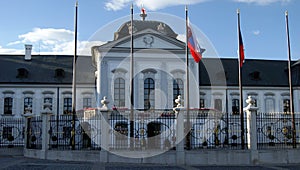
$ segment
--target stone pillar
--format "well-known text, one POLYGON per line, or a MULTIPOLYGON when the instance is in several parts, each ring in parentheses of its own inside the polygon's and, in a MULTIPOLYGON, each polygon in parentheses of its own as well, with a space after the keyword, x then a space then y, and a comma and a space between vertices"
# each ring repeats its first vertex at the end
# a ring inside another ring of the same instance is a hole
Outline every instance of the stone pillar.
POLYGON ((256 115, 258 108, 253 106, 254 102, 254 101, 251 96, 248 96, 248 98, 245 102, 249 105, 243 109, 246 112, 247 116, 247 128, 248 132, 247 135, 247 139, 248 149, 250 149, 251 154, 250 159, 252 160, 250 160, 252 164, 256 164, 258 161, 257 142, 257 132, 256 119, 257 115, 256 115))
POLYGON ((177 106, 174 108, 172 109, 175 111, 176 117, 175 121, 176 133, 176 162, 178 165, 182 165, 185 164, 185 159, 184 142, 185 137, 184 132, 184 114, 179 112, 181 111, 179 110, 183 110, 183 108, 181 104, 182 102, 181 96, 179 95, 177 99, 176 98, 175 103, 177 103, 177 106))
POLYGON ((52 111, 48 108, 46 108, 42 113, 42 143, 41 158, 43 159, 47 159, 47 152, 49 148, 49 144, 50 138, 49 132, 50 128, 50 124, 49 119, 50 121, 50 116, 52 115, 52 111))
POLYGON ((100 135, 101 135, 100 139, 101 143, 100 160, 100 162, 108 162, 108 152, 110 141, 110 135, 109 130, 110 132, 109 115, 109 111, 110 111, 107 105, 109 102, 106 96, 105 97, 104 95, 103 100, 101 100, 101 104, 103 105, 100 109, 98 114, 101 114, 101 120, 100 124, 101 124, 100 128, 101 132, 100 135))
POLYGON ((31 120, 32 115, 30 114, 31 115, 27 114, 22 114, 23 118, 24 116, 25 124, 25 133, 24 144, 24 148, 27 149, 28 149, 29 144, 30 145, 28 137, 28 134, 31 133, 29 127, 30 125, 29 124, 31 120))

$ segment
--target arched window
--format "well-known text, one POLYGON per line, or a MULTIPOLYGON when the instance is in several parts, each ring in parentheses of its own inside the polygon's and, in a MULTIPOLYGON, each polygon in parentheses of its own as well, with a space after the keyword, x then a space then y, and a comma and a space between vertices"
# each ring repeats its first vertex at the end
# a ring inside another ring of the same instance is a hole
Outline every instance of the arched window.
POLYGON ((117 78, 116 80, 115 78, 114 85, 114 103, 116 107, 125 107, 125 80, 122 78, 117 78))
POLYGON ((144 85, 144 109, 147 110, 154 108, 155 104, 155 91, 154 93, 155 87, 155 83, 153 79, 151 78, 147 78, 146 80, 145 78, 144 85))
POLYGON ((184 97, 184 84, 182 80, 180 79, 174 79, 173 82, 173 104, 175 108, 177 104, 175 103, 175 99, 179 98, 178 97, 178 95, 181 95, 182 100, 184 97))

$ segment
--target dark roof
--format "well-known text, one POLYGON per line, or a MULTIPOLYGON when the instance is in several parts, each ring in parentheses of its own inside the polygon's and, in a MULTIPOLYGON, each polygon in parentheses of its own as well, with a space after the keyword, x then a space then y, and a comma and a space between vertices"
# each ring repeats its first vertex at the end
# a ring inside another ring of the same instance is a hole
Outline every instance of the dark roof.
MULTIPOLYGON (((7 84, 11 83, 18 84, 72 84, 72 70, 73 56, 69 55, 32 55, 32 60, 28 61, 24 60, 24 55, 0 55, 0 84, 7 84), (56 74, 58 70, 63 70, 64 74, 56 74), (20 75, 20 70, 21 72, 25 70, 24 74, 20 75)), ((287 61, 271 60, 263 60, 247 59, 242 68, 243 82, 243 86, 254 86, 261 87, 265 86, 274 87, 288 87, 288 82, 287 61)), ((203 58, 199 64, 200 68, 199 80, 201 86, 210 86, 211 84, 216 85, 238 86, 238 60, 225 58, 220 59, 212 58, 203 58), (223 79, 226 79, 226 84, 224 83, 223 79), (220 61, 220 65, 216 64, 220 61)), ((77 78, 77 83, 81 83, 94 84, 95 80, 95 67, 92 66, 91 56, 78 56, 76 68, 77 78)), ((298 76, 300 67, 294 67, 293 77, 294 85, 300 86, 299 74, 298 76)))
MULTIPOLYGON (((133 20, 134 29, 134 33, 139 33, 137 32, 142 31, 147 29, 151 29, 161 33, 162 34, 169 37, 176 38, 177 36, 177 34, 172 30, 170 26, 162 22, 158 21, 147 20, 143 21, 139 20, 133 20)), ((125 37, 130 35, 129 33, 129 29, 131 22, 132 21, 128 21, 121 25, 117 32, 115 32, 114 36, 114 40, 117 40, 125 37)))
MULTIPOLYGON (((283 86, 288 87, 288 78, 287 65, 287 61, 269 60, 263 60, 249 59, 245 61, 245 62, 242 68, 242 78, 243 86, 277 86, 281 87, 283 86)), ((229 59, 225 58, 221 59, 211 58, 203 58, 200 63, 200 74, 199 79, 200 81, 200 85, 207 86, 212 84, 217 85, 223 85, 222 80, 226 79, 226 86, 238 86, 238 59, 229 59), (221 62, 224 69, 216 67, 216 62, 221 62), (221 73, 223 73, 223 78, 221 73)))
MULTIPOLYGON (((0 83, 5 84, 5 83, 26 84, 72 84, 72 74, 73 56, 69 55, 32 55, 32 59, 28 61, 24 60, 24 55, 0 55, 0 67, 1 71, 0 76, 0 83)), ((76 70, 77 76, 76 78, 78 83, 87 83, 94 82, 94 73, 95 69, 91 64, 91 56, 78 56, 76 70)))

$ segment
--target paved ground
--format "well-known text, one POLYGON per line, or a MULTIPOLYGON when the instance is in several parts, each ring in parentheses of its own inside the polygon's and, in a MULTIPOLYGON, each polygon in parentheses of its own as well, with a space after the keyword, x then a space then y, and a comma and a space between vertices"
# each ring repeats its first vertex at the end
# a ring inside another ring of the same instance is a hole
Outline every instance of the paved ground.
POLYGON ((296 170, 300 169, 300 165, 275 165, 253 166, 196 166, 192 167, 188 166, 154 165, 148 164, 125 164, 103 163, 80 162, 58 161, 43 160, 37 159, 25 158, 22 156, 10 156, 0 155, 0 169, 11 170, 52 170, 99 170, 145 170, 160 170, 158 169, 167 170, 186 170, 184 169, 191 170, 199 169, 208 170, 237 170, 246 169, 262 170, 260 169, 267 170, 296 170))

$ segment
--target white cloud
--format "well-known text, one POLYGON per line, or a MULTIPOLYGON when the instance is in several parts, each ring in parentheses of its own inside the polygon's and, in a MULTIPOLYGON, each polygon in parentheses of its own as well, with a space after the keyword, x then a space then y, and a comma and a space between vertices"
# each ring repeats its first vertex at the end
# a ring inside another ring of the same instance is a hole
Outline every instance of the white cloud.
POLYGON ((285 3, 287 3, 291 1, 292 0, 232 0, 236 2, 247 3, 252 4, 263 5, 267 5, 278 2, 285 3))
MULTIPOLYGON (((138 7, 144 6, 146 9, 154 11, 156 10, 165 8, 169 6, 183 5, 187 5, 201 3, 210 0, 187 0, 183 1, 169 0, 135 0, 135 5, 140 6, 138 7)), ((131 3, 133 3, 133 0, 108 0, 105 4, 105 8, 108 10, 112 10, 116 11, 122 9, 131 3)))
POLYGON ((132 2, 132 0, 109 0, 109 1, 105 3, 105 7, 107 10, 111 10, 116 11, 124 8, 124 7, 132 2))
POLYGON ((253 34, 257 36, 258 34, 259 36, 260 32, 259 30, 256 30, 252 32, 253 34))
MULTIPOLYGON (((211 0, 187 0, 183 1, 169 0, 108 0, 105 4, 105 9, 107 10, 111 10, 115 11, 120 10, 126 7, 130 4, 133 3, 139 7, 143 6, 147 9, 153 11, 165 8, 171 6, 184 5, 188 5, 202 3, 208 1, 213 1, 211 0)), ((263 5, 267 5, 278 2, 284 3, 288 3, 292 0, 231 0, 235 2, 254 4, 263 5)))
MULTIPOLYGON (((16 49, 10 47, 23 44, 32 44, 33 48, 32 53, 35 54, 59 54, 70 55, 74 54, 74 32, 69 30, 64 29, 46 28, 34 28, 32 31, 18 36, 19 40, 12 42, 8 44, 9 48, 5 48, 0 46, 0 53, 4 54, 24 54, 24 49, 16 49)), ((91 47, 95 45, 100 45, 104 43, 100 41, 77 41, 77 49, 79 55, 91 55, 91 47)))

